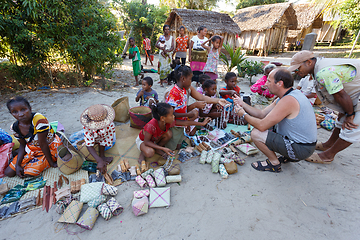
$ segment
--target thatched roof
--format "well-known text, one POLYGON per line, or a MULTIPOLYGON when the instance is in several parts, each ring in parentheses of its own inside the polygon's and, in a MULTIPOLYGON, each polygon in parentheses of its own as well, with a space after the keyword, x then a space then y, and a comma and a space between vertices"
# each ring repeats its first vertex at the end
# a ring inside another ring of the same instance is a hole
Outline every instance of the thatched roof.
POLYGON ((241 32, 239 27, 228 14, 220 13, 212 11, 208 11, 187 9, 173 9, 165 23, 172 27, 175 23, 175 17, 179 17, 178 19, 179 21, 177 25, 179 28, 181 25, 185 26, 188 31, 195 33, 197 32, 197 28, 202 25, 206 26, 209 33, 212 34, 220 34, 224 33, 235 34, 240 34, 241 32))
POLYGON ((297 21, 295 13, 291 3, 278 3, 276 4, 272 4, 257 6, 250 7, 241 9, 237 11, 233 19, 238 25, 242 31, 261 31, 275 27, 282 22, 283 15, 287 19, 289 29, 296 29, 297 25, 297 21))
POLYGON ((301 29, 310 27, 313 23, 313 28, 321 28, 322 24, 322 18, 321 13, 322 9, 319 7, 317 7, 312 4, 306 3, 302 3, 304 4, 294 4, 293 7, 295 11, 297 17, 298 25, 297 29, 301 29))

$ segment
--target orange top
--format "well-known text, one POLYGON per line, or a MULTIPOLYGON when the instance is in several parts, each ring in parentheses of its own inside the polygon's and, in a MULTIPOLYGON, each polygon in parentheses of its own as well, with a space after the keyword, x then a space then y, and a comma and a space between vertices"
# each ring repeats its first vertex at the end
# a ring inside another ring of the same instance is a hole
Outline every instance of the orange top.
POLYGON ((177 46, 175 50, 175 52, 186 52, 187 50, 187 44, 189 39, 188 36, 185 35, 184 37, 178 37, 176 38, 177 46))

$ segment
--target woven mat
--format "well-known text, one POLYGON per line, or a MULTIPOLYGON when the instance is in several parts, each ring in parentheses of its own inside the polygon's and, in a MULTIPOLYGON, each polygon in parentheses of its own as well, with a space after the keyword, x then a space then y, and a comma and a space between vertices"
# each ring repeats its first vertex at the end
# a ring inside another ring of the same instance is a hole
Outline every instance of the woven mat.
MULTIPOLYGON (((107 156, 113 157, 113 162, 108 165, 108 173, 111 174, 113 170, 117 170, 117 166, 119 165, 121 160, 127 159, 130 166, 135 166, 135 164, 138 164, 138 160, 140 153, 136 145, 135 141, 140 131, 139 129, 131 128, 128 124, 124 124, 116 127, 116 142, 114 146, 110 149, 105 152, 107 156)), ((151 167, 155 169, 165 164, 166 160, 164 160, 160 155, 156 154, 151 158, 145 160, 149 167, 151 167)), ((117 185, 121 184, 121 180, 116 180, 113 185, 117 185)), ((177 159, 176 161, 180 163, 177 159)))
MULTIPOLYGON (((69 185, 67 185, 64 181, 62 188, 68 186, 70 187, 70 182, 73 181, 79 180, 83 178, 84 178, 87 184, 89 180, 88 177, 88 172, 81 169, 74 173, 70 175, 66 175, 61 172, 58 168, 49 168, 42 173, 45 180, 46 178, 46 185, 49 186, 53 187, 55 181, 58 181, 59 176, 62 174, 68 178, 69 180, 69 185)), ((17 185, 24 185, 24 180, 26 179, 22 179, 16 176, 16 177, 11 178, 7 177, 2 178, 8 185, 10 189, 17 185)), ((20 200, 26 199, 32 197, 37 197, 38 196, 38 192, 41 191, 41 197, 43 193, 43 188, 39 190, 30 191, 23 195, 20 200)), ((22 214, 40 207, 36 206, 32 208, 31 208, 26 211, 22 212, 20 212, 11 216, 12 217, 22 214)), ((12 205, 9 202, 8 204, 4 204, 0 205, 0 207, 12 205)), ((4 196, 0 196, 0 201, 3 197, 4 196)))

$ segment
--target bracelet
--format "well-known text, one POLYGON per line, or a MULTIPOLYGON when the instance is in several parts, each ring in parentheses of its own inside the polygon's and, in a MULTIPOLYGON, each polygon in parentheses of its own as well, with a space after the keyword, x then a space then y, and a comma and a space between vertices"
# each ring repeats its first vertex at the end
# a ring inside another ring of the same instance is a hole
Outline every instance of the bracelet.
POLYGON ((354 110, 352 114, 345 113, 346 116, 349 117, 355 115, 355 111, 354 110))
POLYGON ((246 117, 244 116, 249 114, 245 112, 242 117, 242 118, 246 117))

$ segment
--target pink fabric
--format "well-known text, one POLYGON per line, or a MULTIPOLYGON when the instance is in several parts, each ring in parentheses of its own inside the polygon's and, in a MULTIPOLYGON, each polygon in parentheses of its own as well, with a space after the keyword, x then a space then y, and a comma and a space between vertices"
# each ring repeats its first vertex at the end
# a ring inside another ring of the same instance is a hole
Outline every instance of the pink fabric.
POLYGON ((206 64, 205 62, 199 62, 193 61, 190 63, 190 67, 192 71, 203 71, 204 68, 206 64))
POLYGON ((15 143, 11 143, 13 142, 1 145, 0 150, 0 178, 4 177, 4 172, 5 170, 8 166, 9 158, 10 160, 12 152, 12 148, 14 144, 15 143))
POLYGON ((267 83, 267 78, 264 74, 264 76, 258 80, 257 81, 257 82, 250 87, 250 89, 252 92, 257 93, 264 96, 268 98, 270 98, 274 97, 274 95, 270 93, 268 89, 264 90, 261 89, 261 86, 265 85, 266 81, 267 83))

